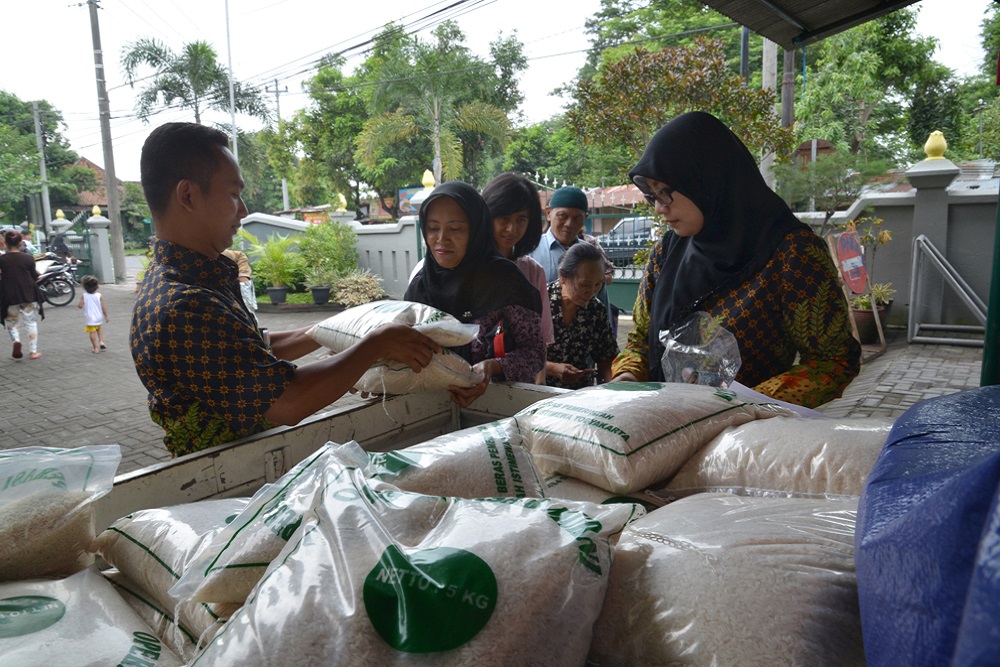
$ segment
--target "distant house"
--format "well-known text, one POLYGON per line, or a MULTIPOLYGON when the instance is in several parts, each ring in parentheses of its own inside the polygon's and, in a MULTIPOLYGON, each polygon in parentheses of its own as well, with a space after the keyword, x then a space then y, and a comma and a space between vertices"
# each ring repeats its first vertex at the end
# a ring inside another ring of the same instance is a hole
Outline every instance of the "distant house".
MULTIPOLYGON (((81 157, 74 165, 87 168, 94 172, 97 178, 98 185, 94 190, 79 192, 77 204, 60 206, 66 215, 67 219, 73 219, 79 212, 89 216, 94 205, 98 205, 106 216, 109 204, 105 185, 106 179, 105 169, 85 158, 81 157)), ((116 178, 118 184, 119 202, 124 198, 124 182, 116 178)))

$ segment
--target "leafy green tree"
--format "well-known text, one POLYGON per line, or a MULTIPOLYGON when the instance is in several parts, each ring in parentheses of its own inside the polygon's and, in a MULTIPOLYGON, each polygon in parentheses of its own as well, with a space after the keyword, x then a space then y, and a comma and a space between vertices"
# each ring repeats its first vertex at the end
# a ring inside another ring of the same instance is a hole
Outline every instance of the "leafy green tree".
POLYGON ((670 47, 653 53, 639 46, 627 55, 603 61, 600 76, 594 80, 579 82, 575 94, 578 105, 567 112, 569 126, 582 141, 626 149, 634 160, 639 157, 654 132, 669 120, 686 111, 701 110, 715 114, 735 132, 753 152, 760 155, 773 150, 779 155, 788 155, 791 145, 791 131, 780 127, 780 119, 775 112, 775 93, 770 90, 750 87, 727 67, 723 46, 720 41, 698 38, 691 47, 670 47))
POLYGON ((502 171, 514 171, 529 174, 537 173, 562 181, 588 187, 620 182, 633 160, 629 153, 618 148, 592 143, 580 142, 566 123, 564 116, 556 116, 546 121, 518 130, 507 148, 502 165, 502 171))
POLYGON ((958 82, 948 68, 935 63, 930 66, 915 88, 908 119, 908 136, 913 145, 918 150, 914 152, 917 159, 922 159, 922 152, 918 152, 931 133, 936 130, 943 131, 950 148, 949 155, 968 154, 967 149, 961 149, 967 143, 964 136, 968 125, 962 105, 958 82))
POLYGON ((11 220, 21 221, 23 205, 21 199, 25 194, 40 190, 37 157, 32 156, 35 146, 32 138, 22 134, 7 124, 0 124, 0 219, 5 224, 11 224, 11 220))
POLYGON ((393 50, 377 53, 378 61, 369 70, 377 82, 368 101, 368 108, 373 117, 366 122, 356 141, 356 159, 370 172, 384 172, 393 158, 394 147, 418 137, 428 137, 431 143, 431 164, 436 181, 458 178, 463 166, 463 146, 459 133, 466 132, 496 139, 503 145, 510 130, 510 123, 504 110, 478 97, 469 97, 469 91, 481 92, 483 73, 489 65, 472 55, 463 42, 465 37, 454 23, 446 22, 434 29, 432 43, 424 43, 416 39, 396 42, 393 50))
MULTIPOLYGON (((215 50, 207 41, 196 41, 185 44, 178 54, 155 38, 143 37, 124 45, 121 58, 128 84, 134 89, 145 67, 154 70, 149 81, 140 91, 136 104, 136 114, 146 122, 158 106, 178 105, 194 112, 195 123, 201 123, 202 113, 208 109, 228 111, 230 107, 229 80, 226 70, 219 64, 215 50)), ((271 113, 258 90, 234 80, 235 110, 268 122, 271 113)))

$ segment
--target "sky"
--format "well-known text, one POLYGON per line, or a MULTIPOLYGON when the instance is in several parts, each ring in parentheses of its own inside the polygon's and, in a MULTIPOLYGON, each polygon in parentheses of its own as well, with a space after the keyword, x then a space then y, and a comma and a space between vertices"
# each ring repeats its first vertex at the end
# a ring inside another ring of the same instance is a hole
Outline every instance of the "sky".
MULTIPOLYGON (((538 122, 559 113, 567 100, 550 94, 553 89, 571 80, 585 60, 589 42, 583 23, 600 8, 600 0, 473 0, 456 9, 447 9, 455 0, 378 0, 374 2, 317 2, 313 0, 229 0, 228 30, 234 76, 245 83, 266 85, 273 103, 276 78, 281 115, 284 119, 309 102, 301 87, 321 55, 360 43, 389 21, 412 24, 435 12, 455 18, 466 35, 466 44, 481 57, 488 57, 489 42, 515 33, 524 45, 530 68, 519 78, 525 101, 521 109, 527 122, 538 122)), ((0 14, 5 30, 0 43, 0 88, 26 101, 45 99, 61 112, 67 125, 64 135, 78 154, 104 166, 89 8, 83 0, 31 0, 22 2, 4 2, 0 14)), ((125 83, 120 56, 125 45, 140 37, 155 37, 177 52, 187 41, 204 40, 213 44, 223 65, 227 66, 227 0, 100 0, 98 16, 109 100, 116 175, 123 180, 138 180, 140 148, 151 129, 164 122, 194 119, 191 111, 171 110, 154 115, 147 126, 134 116, 134 91, 125 83)), ((991 0, 921 0, 917 32, 940 38, 936 59, 963 75, 975 73, 983 56, 979 45, 979 24, 991 0)), ((356 49, 346 62, 348 70, 361 63, 365 56, 356 49)), ((229 123, 229 114, 209 114, 204 121, 229 123)), ((257 121, 237 116, 238 125, 258 130, 257 121)), ((429 31, 418 33, 426 40, 429 31)))

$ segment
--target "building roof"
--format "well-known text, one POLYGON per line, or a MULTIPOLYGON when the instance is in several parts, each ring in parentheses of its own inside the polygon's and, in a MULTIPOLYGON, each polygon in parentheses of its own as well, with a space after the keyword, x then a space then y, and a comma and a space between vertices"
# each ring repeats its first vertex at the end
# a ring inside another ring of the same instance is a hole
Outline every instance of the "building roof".
MULTIPOLYGON (((109 204, 105 185, 106 175, 104 168, 81 156, 75 165, 90 169, 96 173, 99 185, 93 190, 79 192, 78 197, 78 204, 62 207, 68 210, 79 211, 89 211, 96 204, 106 211, 109 204)), ((124 193, 124 182, 117 178, 120 201, 124 193)))

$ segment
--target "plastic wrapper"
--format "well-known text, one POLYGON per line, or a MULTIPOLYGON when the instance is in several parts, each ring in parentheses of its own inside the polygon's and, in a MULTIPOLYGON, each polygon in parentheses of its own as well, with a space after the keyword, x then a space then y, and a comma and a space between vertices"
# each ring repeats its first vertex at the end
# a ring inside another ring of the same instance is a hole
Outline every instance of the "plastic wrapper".
POLYGON ((842 496, 860 496, 864 482, 884 445, 894 420, 884 418, 850 419, 805 419, 790 417, 779 417, 774 419, 756 421, 726 429, 687 462, 665 487, 653 490, 654 494, 670 500, 702 492, 727 492, 745 495, 815 497, 842 496))
POLYGON ((547 665, 583 665, 590 642, 592 626, 603 601, 613 552, 607 540, 642 509, 634 505, 603 506, 536 499, 456 499, 409 494, 368 478, 368 459, 362 450, 344 447, 341 466, 327 465, 323 492, 315 512, 276 559, 244 607, 226 625, 191 666, 227 667, 333 665, 547 665))
POLYGON ((111 569, 102 573, 136 614, 151 630, 154 635, 185 661, 191 661, 233 614, 239 609, 239 605, 212 605, 191 601, 180 602, 172 607, 163 606, 154 596, 116 569, 111 569))
MULTIPOLYGON (((424 304, 396 300, 374 302, 348 309, 313 326, 306 332, 318 343, 336 353, 346 350, 379 326, 390 323, 406 324, 420 331, 445 348, 467 345, 479 336, 479 326, 475 324, 464 324, 449 314, 424 304)), ((386 361, 379 362, 366 371, 355 385, 357 390, 383 394, 400 394, 447 388, 450 384, 470 388, 483 380, 482 374, 474 371, 465 359, 449 350, 444 349, 434 354, 430 363, 417 374, 406 364, 386 361)))
POLYGON ((530 457, 521 444, 521 439, 512 419, 505 419, 439 436, 408 448, 370 455, 374 472, 378 477, 402 490, 433 495, 468 498, 495 497, 544 497, 543 488, 530 457))
MULTIPOLYGON (((202 549, 248 505, 248 498, 234 498, 199 501, 169 507, 140 510, 117 520, 97 537, 93 546, 104 560, 118 571, 117 575, 110 577, 153 630, 177 653, 191 658, 193 647, 208 629, 220 621, 220 609, 201 602, 183 601, 169 592, 202 549)), ((225 618, 231 609, 221 611, 225 618)))
POLYGON ((790 413, 772 404, 746 401, 727 389, 669 383, 616 382, 582 389, 535 403, 513 416, 538 470, 545 475, 559 473, 582 480, 616 494, 626 494, 652 486, 671 477, 693 455, 727 427, 790 413))
POLYGON ((871 665, 1000 665, 1000 520, 1000 387, 990 386, 919 402, 897 419, 886 444, 867 481, 860 503, 856 540, 859 599, 864 628, 866 653, 871 665))
POLYGON ((179 600, 191 599, 209 603, 242 604, 268 567, 315 506, 315 495, 322 486, 322 471, 331 453, 338 445, 328 443, 296 465, 275 482, 260 489, 240 513, 212 536, 185 570, 169 593, 179 600))
POLYGON ((0 667, 52 667, 56 665, 71 665, 75 667, 106 667, 116 665, 143 665, 149 667, 182 667, 183 661, 157 638, 94 566, 63 579, 42 579, 0 583, 0 667))
POLYGON ((660 363, 666 381, 720 387, 728 387, 734 380, 741 366, 741 357, 737 340, 731 332, 720 325, 719 320, 703 311, 697 311, 680 324, 670 329, 660 331, 659 340, 665 347, 660 363))
POLYGON ((589 666, 681 665, 760 667, 795 665, 846 667, 865 664, 854 571, 853 546, 857 499, 748 498, 724 494, 703 494, 680 500, 633 521, 623 533, 616 548, 608 596, 595 624, 589 666))
POLYGON ((648 512, 664 505, 665 501, 660 497, 646 491, 642 491, 621 495, 616 495, 601 488, 580 480, 560 474, 555 474, 544 479, 545 497, 556 499, 589 502, 600 504, 630 503, 641 504, 648 512))
POLYGON ((93 502, 111 490, 121 456, 118 444, 67 449, 30 447, 0 451, 0 581, 50 576, 65 576, 81 570, 94 561, 88 551, 95 536, 93 502))

